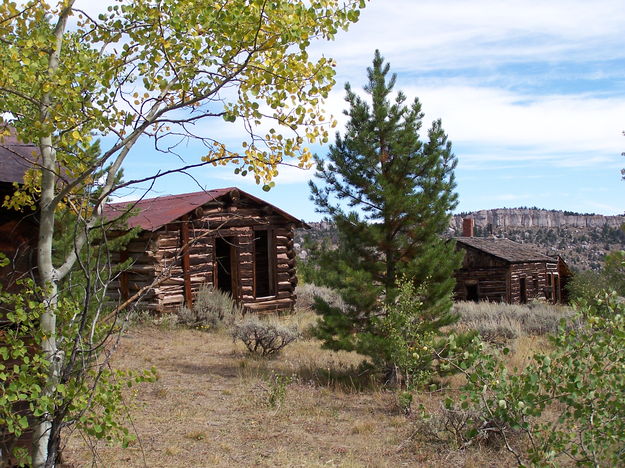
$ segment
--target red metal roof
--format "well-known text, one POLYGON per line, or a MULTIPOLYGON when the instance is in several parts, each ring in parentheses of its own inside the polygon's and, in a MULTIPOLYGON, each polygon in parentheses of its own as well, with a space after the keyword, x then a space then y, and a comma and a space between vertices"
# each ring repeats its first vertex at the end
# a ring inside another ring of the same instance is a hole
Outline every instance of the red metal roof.
POLYGON ((229 194, 233 191, 238 191, 242 197, 248 198, 257 203, 270 207, 277 213, 299 226, 306 226, 300 220, 272 205, 235 187, 222 188, 192 193, 159 197, 134 201, 109 204, 105 206, 103 216, 109 220, 114 220, 131 210, 138 212, 127 220, 128 228, 138 227, 150 231, 155 231, 163 226, 172 222, 191 212, 207 203, 229 194))

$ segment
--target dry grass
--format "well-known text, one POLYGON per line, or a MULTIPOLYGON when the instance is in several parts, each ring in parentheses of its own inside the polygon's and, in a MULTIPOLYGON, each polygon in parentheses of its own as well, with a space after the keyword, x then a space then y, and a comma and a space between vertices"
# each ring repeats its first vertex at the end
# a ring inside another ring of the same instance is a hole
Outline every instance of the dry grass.
MULTIPOLYGON (((290 467, 391 467, 408 466, 453 467, 512 466, 514 462, 503 449, 483 446, 460 450, 449 444, 433 441, 420 432, 418 415, 404 416, 398 409, 395 393, 387 390, 362 369, 363 357, 354 353, 324 351, 317 340, 307 338, 291 343, 276 359, 263 359, 250 355, 241 343, 235 343, 226 331, 210 333, 161 324, 156 326, 143 323, 134 327, 123 337, 121 346, 114 358, 116 367, 139 369, 156 366, 160 378, 155 384, 143 384, 128 393, 128 409, 138 440, 127 448, 100 442, 92 452, 91 443, 76 432, 66 439, 65 459, 76 466, 131 467, 285 466, 290 467)), ((533 352, 545 348, 545 338, 523 334, 511 342, 513 351, 509 363, 511 368, 524 368, 533 352)), ((446 396, 453 396, 462 379, 452 378, 447 383, 453 387, 445 392, 415 395, 414 407, 421 404, 435 413, 446 396)), ((273 319, 285 325, 297 325, 300 330, 308 329, 317 319, 311 311, 273 319)))
MULTIPOLYGON (((353 353, 325 351, 316 340, 303 340, 292 344, 275 360, 260 359, 248 354, 241 343, 236 343, 225 333, 208 333, 180 328, 167 329, 143 325, 134 328, 123 338, 121 348, 115 355, 115 367, 139 369, 154 366, 158 369, 159 379, 155 384, 143 384, 128 394, 128 408, 138 440, 127 449, 101 442, 95 445, 95 454, 80 434, 75 433, 66 439, 65 459, 76 466, 127 467, 290 466, 308 467, 485 466, 507 466, 511 460, 502 452, 495 457, 486 450, 468 450, 461 452, 422 441, 414 435, 415 420, 402 415, 397 411, 395 394, 382 388, 367 375, 357 373, 363 358, 353 353), (289 376, 284 401, 273 409, 268 403, 270 395, 275 390, 274 375, 289 376)), ((434 408, 443 396, 418 395, 418 402, 434 408)), ((309 316, 299 314, 286 319, 306 324, 313 319, 309 316)))
POLYGON ((483 338, 488 341, 506 340, 528 336, 540 336, 555 333, 562 318, 567 319, 573 315, 573 311, 569 307, 538 302, 525 305, 485 302, 459 302, 454 305, 454 311, 460 314, 459 325, 465 328, 477 330, 483 338))

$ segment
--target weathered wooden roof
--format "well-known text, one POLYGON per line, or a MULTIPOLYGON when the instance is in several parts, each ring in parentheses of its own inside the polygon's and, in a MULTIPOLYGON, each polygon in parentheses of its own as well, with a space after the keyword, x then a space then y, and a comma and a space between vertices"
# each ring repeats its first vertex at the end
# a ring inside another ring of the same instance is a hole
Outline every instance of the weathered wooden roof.
POLYGON ((508 239, 475 237, 456 237, 455 239, 458 244, 462 244, 473 248, 511 263, 534 262, 555 262, 558 260, 542 253, 534 247, 528 245, 515 242, 508 239))
POLYGON ((13 182, 22 183, 24 179, 24 175, 35 163, 40 150, 36 145, 29 143, 23 143, 18 140, 13 129, 10 128, 10 135, 0 137, 0 182, 4 182, 13 183, 13 182))
POLYGON ((155 231, 163 226, 172 222, 208 203, 235 192, 259 204, 270 207, 277 214, 300 227, 306 227, 305 223, 273 205, 235 187, 222 188, 192 193, 159 197, 147 199, 109 204, 105 205, 103 216, 109 220, 115 220, 131 210, 138 212, 127 220, 128 228, 139 227, 148 231, 155 231))

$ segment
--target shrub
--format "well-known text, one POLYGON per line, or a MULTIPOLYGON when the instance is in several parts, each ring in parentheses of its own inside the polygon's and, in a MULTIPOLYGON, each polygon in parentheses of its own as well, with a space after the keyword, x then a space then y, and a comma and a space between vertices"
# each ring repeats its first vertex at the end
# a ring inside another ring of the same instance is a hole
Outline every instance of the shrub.
POLYGON ((567 290, 572 301, 591 301, 597 295, 605 291, 615 291, 621 296, 625 296, 625 251, 619 250, 607 254, 604 259, 604 268, 600 271, 585 271, 579 272, 573 276, 567 285, 567 290))
POLYGON ((239 338, 245 345, 250 352, 262 356, 269 356, 276 355, 279 351, 299 337, 298 331, 296 327, 288 327, 274 323, 263 321, 257 318, 250 318, 235 325, 232 334, 234 342, 239 338))
POLYGON ((571 301, 589 300, 606 289, 607 285, 604 277, 600 272, 591 270, 577 272, 569 281, 566 287, 571 301))
POLYGON ((234 323, 236 319, 242 315, 241 309, 234 301, 229 293, 219 290, 207 285, 203 285, 200 289, 195 300, 192 308, 188 308, 184 306, 180 308, 178 314, 180 323, 190 327, 204 329, 217 329, 231 327, 234 323))
POLYGON ((459 449, 464 449, 473 445, 485 446, 493 448, 500 448, 503 442, 501 435, 502 430, 511 436, 514 432, 508 426, 504 426, 499 422, 495 422, 481 418, 479 413, 473 410, 466 410, 458 408, 448 408, 443 406, 436 412, 425 414, 416 423, 418 433, 433 442, 459 449))
MULTIPOLYGON (((505 446, 516 458, 519 465, 553 466, 559 463, 559 457, 565 457, 580 466, 623 466, 625 462, 625 443, 622 436, 625 432, 625 317, 625 304, 617 300, 616 294, 605 294, 589 304, 579 306, 580 327, 569 327, 563 319, 557 335, 551 338, 553 350, 547 354, 536 353, 526 369, 509 374, 501 358, 483 346, 472 352, 458 368, 468 378, 459 404, 448 398, 445 407, 450 410, 469 410, 477 414, 470 423, 474 428, 487 421, 493 422, 492 430, 501 436, 505 446), (517 443, 508 436, 508 427, 526 435, 524 443, 517 443)), ((475 432, 468 431, 467 437, 476 436, 475 432)))
POLYGON ((373 362, 376 367, 385 371, 385 383, 412 389, 428 384, 437 376, 449 374, 453 369, 441 369, 436 358, 437 353, 447 356, 448 345, 451 339, 461 344, 470 341, 476 333, 466 333, 446 334, 442 329, 443 325, 447 325, 446 321, 432 315, 422 299, 429 286, 423 285, 417 287, 405 278, 399 281, 397 298, 394 302, 385 306, 383 314, 372 319, 372 333, 362 334, 361 347, 365 354, 372 357, 373 362))
POLYGON ((277 408, 283 405, 286 396, 287 388, 294 380, 293 376, 289 376, 285 375, 272 373, 268 380, 267 399, 267 405, 271 408, 277 408))
POLYGON ((301 309, 312 310, 315 302, 315 298, 318 297, 322 299, 329 304, 334 307, 344 308, 345 306, 344 302, 337 291, 328 287, 306 283, 298 285, 296 289, 297 299, 297 307, 301 309))

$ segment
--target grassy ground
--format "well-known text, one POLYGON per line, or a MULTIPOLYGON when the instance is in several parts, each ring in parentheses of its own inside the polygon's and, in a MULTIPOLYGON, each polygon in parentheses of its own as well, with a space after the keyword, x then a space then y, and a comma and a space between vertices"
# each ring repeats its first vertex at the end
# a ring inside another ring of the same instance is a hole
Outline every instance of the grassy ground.
MULTIPOLYGON (((159 376, 158 382, 133 388, 127 397, 129 417, 138 440, 127 448, 85 440, 77 431, 66 439, 65 459, 76 466, 131 467, 289 466, 294 467, 390 467, 403 466, 462 467, 509 466, 515 464, 504 450, 487 447, 473 447, 463 450, 431 440, 422 432, 418 415, 405 416, 397 409, 395 393, 386 390, 356 370, 363 358, 353 353, 337 353, 321 349, 319 341, 305 338, 288 346, 275 360, 260 359, 249 355, 241 343, 234 343, 226 332, 209 333, 176 327, 133 326, 123 338, 114 359, 114 367, 141 369, 156 366, 159 376)), ((523 367, 532 351, 545 346, 545 338, 522 335, 515 337, 510 365, 523 367)), ((436 412, 444 396, 453 395, 452 391, 419 396, 417 401, 436 412)), ((301 313, 287 320, 298 322, 301 330, 311 322, 312 313, 301 313)), ((459 380, 451 379, 451 385, 459 385, 459 380)))

